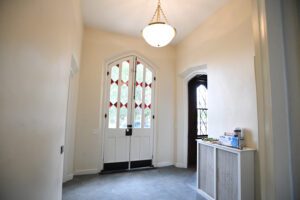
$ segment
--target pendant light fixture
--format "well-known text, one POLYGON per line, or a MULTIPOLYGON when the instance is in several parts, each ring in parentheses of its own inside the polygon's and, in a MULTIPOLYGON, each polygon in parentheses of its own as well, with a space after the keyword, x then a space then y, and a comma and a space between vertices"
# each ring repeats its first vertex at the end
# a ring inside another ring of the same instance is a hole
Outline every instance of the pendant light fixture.
POLYGON ((162 47, 168 45, 176 35, 176 29, 170 25, 169 26, 168 21, 161 7, 160 0, 158 0, 158 4, 154 14, 149 24, 143 29, 142 33, 143 37, 148 44, 154 47, 162 47), (160 19, 162 15, 163 19, 160 19))

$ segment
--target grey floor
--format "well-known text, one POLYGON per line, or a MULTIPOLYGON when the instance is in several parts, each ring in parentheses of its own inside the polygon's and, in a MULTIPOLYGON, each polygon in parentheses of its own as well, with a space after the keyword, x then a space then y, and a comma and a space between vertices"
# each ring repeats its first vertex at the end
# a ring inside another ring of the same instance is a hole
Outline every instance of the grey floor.
POLYGON ((202 200, 206 199, 196 192, 196 177, 195 170, 187 169, 181 169, 173 167, 166 167, 150 170, 139 171, 101 175, 95 175, 75 176, 73 180, 68 182, 63 185, 63 200, 202 200))

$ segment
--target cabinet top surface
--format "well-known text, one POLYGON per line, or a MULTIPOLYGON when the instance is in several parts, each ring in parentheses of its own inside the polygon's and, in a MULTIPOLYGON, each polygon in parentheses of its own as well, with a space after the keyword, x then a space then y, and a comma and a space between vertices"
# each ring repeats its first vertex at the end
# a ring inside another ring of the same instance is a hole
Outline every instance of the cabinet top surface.
POLYGON ((226 146, 218 144, 212 144, 214 143, 204 141, 200 139, 198 139, 196 140, 198 144, 201 144, 209 146, 216 148, 222 149, 234 152, 240 152, 255 151, 255 149, 246 147, 242 148, 244 149, 239 149, 226 146))

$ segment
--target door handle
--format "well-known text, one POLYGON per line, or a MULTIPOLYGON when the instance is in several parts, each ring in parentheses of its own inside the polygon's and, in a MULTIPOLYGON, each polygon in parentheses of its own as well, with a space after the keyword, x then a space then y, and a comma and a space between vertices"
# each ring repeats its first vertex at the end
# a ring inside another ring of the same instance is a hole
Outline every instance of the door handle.
POLYGON ((127 136, 131 136, 132 134, 132 125, 127 125, 127 129, 125 131, 125 135, 127 136))

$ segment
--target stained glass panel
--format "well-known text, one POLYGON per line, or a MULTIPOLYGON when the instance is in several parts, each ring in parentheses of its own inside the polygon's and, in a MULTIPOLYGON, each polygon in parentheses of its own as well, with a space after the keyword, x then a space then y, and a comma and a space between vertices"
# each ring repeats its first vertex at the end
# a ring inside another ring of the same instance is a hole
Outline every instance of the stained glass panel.
POLYGON ((115 104, 117 102, 118 98, 118 85, 116 83, 112 83, 110 87, 110 103, 115 104))
POLYGON ((129 79, 129 63, 128 61, 124 61, 122 64, 122 79, 123 83, 126 83, 129 79))
POLYGON ((149 108, 145 108, 144 111, 144 128, 151 128, 151 109, 149 108))
POLYGON ((145 81, 147 84, 151 84, 152 82, 152 73, 147 67, 146 69, 146 74, 145 81))
POLYGON ((124 106, 120 108, 120 112, 119 117, 120 117, 119 122, 119 128, 127 128, 127 108, 124 106))
POLYGON ((137 87, 136 85, 135 92, 135 103, 139 105, 142 103, 143 93, 143 89, 139 84, 137 87))
POLYGON ((122 105, 123 103, 123 105, 127 104, 128 100, 128 86, 124 84, 121 86, 121 90, 120 101, 122 105))
MULTIPOLYGON (((129 85, 130 75, 130 62, 129 60, 123 61, 119 64, 115 65, 111 68, 110 79, 109 103, 108 122, 108 128, 127 128, 129 111, 130 106, 128 105, 129 101, 129 90, 131 86, 129 85)), ((138 61, 137 62, 135 74, 135 81, 132 83, 135 87, 133 91, 134 93, 134 107, 132 111, 133 113, 133 128, 151 128, 152 108, 151 109, 152 98, 152 94, 153 74, 151 70, 138 61)))
POLYGON ((109 101, 109 114, 108 127, 111 128, 116 128, 117 126, 117 109, 118 95, 119 85, 118 87, 119 73, 119 65, 116 65, 111 68, 111 79, 110 84, 111 82, 110 88, 109 101))
POLYGON ((140 63, 139 63, 136 68, 136 82, 138 83, 142 83, 143 82, 144 66, 140 63))
POLYGON ((134 128, 141 128, 142 126, 142 110, 143 94, 143 90, 144 72, 144 65, 139 62, 137 62, 136 71, 136 81, 135 86, 136 84, 135 91, 135 100, 134 119, 134 128))
POLYGON ((146 106, 152 105, 151 104, 151 96, 152 98, 151 93, 151 88, 147 86, 145 89, 145 102, 144 102, 146 106))
POLYGON ((109 109, 109 121, 108 128, 116 128, 117 120, 117 108, 115 106, 111 106, 109 109))
POLYGON ((114 82, 115 81, 119 79, 119 65, 116 65, 112 67, 111 72, 111 78, 114 82))
POLYGON ((142 118, 142 109, 140 107, 136 107, 134 111, 134 128, 141 128, 142 118))
POLYGON ((119 128, 127 128, 127 119, 128 107, 127 109, 128 101, 128 89, 129 71, 129 63, 128 61, 124 61, 123 63, 122 61, 121 78, 121 84, 120 104, 119 123, 119 128))

